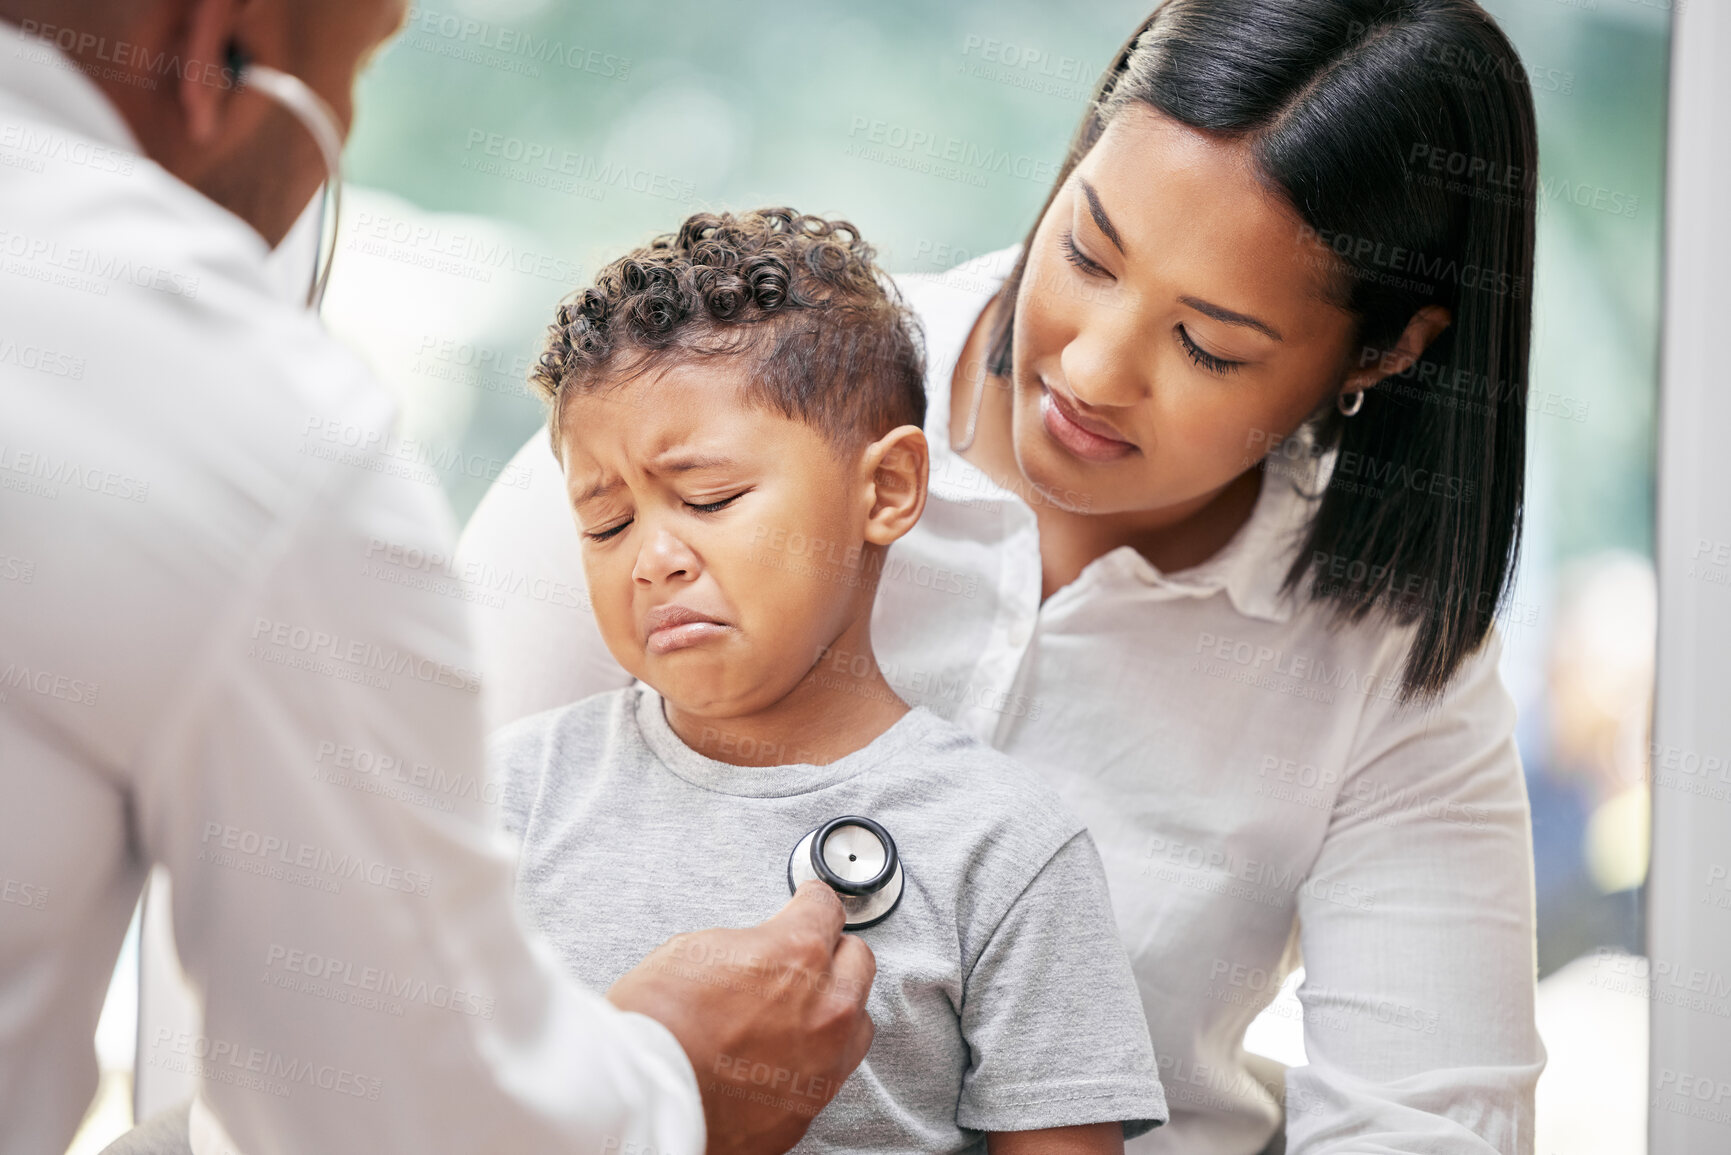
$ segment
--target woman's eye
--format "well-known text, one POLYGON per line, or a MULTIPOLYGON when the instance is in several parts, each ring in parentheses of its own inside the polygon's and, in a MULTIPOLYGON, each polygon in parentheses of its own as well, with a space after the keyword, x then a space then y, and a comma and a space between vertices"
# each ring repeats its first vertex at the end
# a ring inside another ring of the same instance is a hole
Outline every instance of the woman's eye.
POLYGON ((619 525, 607 530, 597 533, 585 533, 586 537, 593 541, 605 541, 615 536, 632 523, 631 518, 619 525))
POLYGON ((1067 231, 1060 237, 1060 245, 1066 260, 1084 273, 1091 276, 1109 276, 1108 271, 1081 251, 1075 242, 1073 231, 1067 231))
POLYGON ((715 512, 723 508, 748 491, 741 492, 715 502, 699 504, 687 502, 688 508, 706 513, 715 512))
POLYGON ((1181 323, 1175 331, 1186 353, 1194 363, 1210 372, 1222 375, 1236 371, 1242 366, 1243 362, 1227 360, 1208 353, 1199 347, 1190 337, 1181 323))

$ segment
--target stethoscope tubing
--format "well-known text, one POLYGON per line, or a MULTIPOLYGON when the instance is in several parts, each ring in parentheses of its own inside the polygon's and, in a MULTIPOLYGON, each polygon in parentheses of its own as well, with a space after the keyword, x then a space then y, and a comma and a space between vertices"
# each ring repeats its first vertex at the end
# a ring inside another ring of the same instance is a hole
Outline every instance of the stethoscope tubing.
POLYGON ((237 87, 249 87, 274 99, 300 122, 316 142, 327 171, 319 223, 319 241, 306 303, 315 312, 321 309, 334 260, 340 226, 343 183, 341 163, 342 132, 334 111, 313 89, 294 75, 266 65, 248 62, 239 71, 237 87), (327 256, 325 238, 328 224, 331 239, 327 256))

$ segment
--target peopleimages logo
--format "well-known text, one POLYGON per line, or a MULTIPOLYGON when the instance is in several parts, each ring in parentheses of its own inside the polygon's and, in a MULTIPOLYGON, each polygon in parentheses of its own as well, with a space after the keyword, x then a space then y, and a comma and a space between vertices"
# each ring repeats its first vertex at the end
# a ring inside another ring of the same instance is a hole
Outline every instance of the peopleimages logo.
POLYGON ((441 272, 450 273, 481 281, 490 281, 493 271, 503 270, 547 280, 566 286, 583 278, 582 270, 561 256, 520 247, 487 234, 455 231, 385 213, 364 211, 357 213, 344 248, 441 272))
POLYGON ((1457 285, 1463 289, 1519 298, 1525 294, 1526 279, 1491 266, 1472 263, 1463 264, 1457 260, 1395 245, 1379 239, 1301 225, 1299 229, 1299 240, 1319 245, 1354 264, 1357 276, 1397 286, 1430 290, 1442 285, 1457 285), (1373 270, 1403 275, 1411 280, 1396 281, 1368 276, 1373 270))
POLYGON ((48 452, 26 450, 0 442, 0 483, 7 488, 25 488, 19 483, 26 479, 37 484, 27 490, 34 496, 57 498, 61 487, 112 497, 122 501, 143 502, 148 499, 150 482, 121 472, 80 462, 48 452))
POLYGON ((1473 498, 1477 487, 1473 480, 1414 467, 1405 462, 1379 458, 1358 452, 1343 450, 1337 454, 1335 466, 1329 482, 1330 486, 1350 490, 1369 489, 1377 493, 1389 488, 1406 489, 1418 494, 1454 499, 1473 498))
POLYGON ((486 65, 495 61, 484 53, 495 53, 500 61, 514 61, 528 65, 521 70, 534 77, 540 74, 534 64, 549 64, 617 80, 627 79, 632 61, 628 58, 530 31, 414 5, 405 20, 406 43, 422 51, 434 50, 425 38, 436 38, 478 53, 473 59, 463 53, 439 52, 486 65))
POLYGON ((1042 183, 1054 179, 1058 170, 1058 161, 980 144, 924 126, 909 125, 856 114, 850 121, 849 132, 851 155, 860 155, 870 159, 883 159, 871 151, 873 145, 892 154, 905 154, 933 162, 947 162, 961 169, 988 174, 1000 174, 1042 183))
POLYGON ((167 1027, 156 1030, 147 1064, 213 1081, 231 1083, 287 1097, 295 1085, 308 1086, 338 1094, 377 1101, 382 1091, 382 1080, 333 1064, 310 1061, 263 1048, 189 1032, 176 1032, 167 1027))
POLYGON ((128 176, 134 171, 137 159, 133 154, 76 136, 71 136, 27 124, 0 125, 0 149, 38 162, 51 161, 119 176, 128 176))
POLYGON ((131 73, 129 83, 145 82, 143 86, 154 89, 156 85, 152 77, 170 76, 226 90, 236 88, 239 79, 234 69, 223 63, 181 57, 163 50, 152 54, 146 46, 122 40, 113 40, 88 31, 26 19, 19 22, 18 31, 46 45, 54 45, 73 58, 68 64, 80 70, 107 75, 117 71, 101 65, 114 64, 120 73, 131 73))
POLYGON ((45 282, 68 278, 67 286, 105 296, 112 284, 123 284, 196 300, 200 285, 200 278, 137 259, 133 254, 101 250, 85 246, 62 246, 58 240, 0 228, 0 255, 8 259, 4 268, 7 273, 45 282))
MULTIPOLYGON (((333 893, 340 891, 340 881, 357 880, 379 888, 426 897, 433 882, 431 874, 403 868, 350 853, 338 853, 326 847, 290 840, 273 834, 208 820, 204 827, 198 858, 215 866, 233 866, 239 857, 276 867, 303 871, 322 876, 329 884, 321 888, 333 893)), ((247 873, 269 873, 249 869, 247 873)))
POLYGON ((8 877, 0 876, 0 902, 37 910, 45 910, 49 897, 48 888, 33 885, 8 877))
POLYGON ((451 799, 477 801, 489 805, 497 804, 499 785, 473 774, 448 771, 442 767, 336 741, 325 740, 318 743, 314 757, 315 777, 341 785, 401 786, 411 801, 424 795, 446 810, 452 809, 451 799))
POLYGON ((273 985, 339 1001, 368 1006, 362 996, 373 995, 387 1002, 377 1009, 400 1015, 400 1003, 414 1003, 469 1016, 490 1019, 495 1015, 496 999, 419 977, 398 974, 387 968, 365 965, 313 951, 273 943, 267 948, 265 964, 273 985))
POLYGON ((75 355, 54 350, 39 345, 24 343, 0 337, 0 365, 11 365, 52 376, 80 380, 85 376, 86 360, 75 355))
MULTIPOLYGON (((464 157, 461 167, 482 173, 517 178, 536 173, 569 178, 573 186, 550 185, 562 191, 580 192, 579 186, 611 187, 688 205, 697 199, 696 183, 668 174, 621 163, 554 144, 540 142, 474 127, 467 133, 464 151, 481 155, 464 157), (517 173, 504 165, 521 166, 517 173), (483 163, 489 160, 505 165, 483 163)), ((531 178, 526 183, 541 183, 531 178)))
POLYGON ((468 692, 478 692, 481 680, 478 672, 440 662, 415 652, 383 647, 366 639, 344 637, 330 632, 296 624, 259 617, 255 621, 251 634, 253 640, 298 653, 344 663, 359 669, 395 675, 405 675, 420 681, 453 687, 468 692))
POLYGON ((96 706, 100 690, 99 684, 70 676, 10 662, 0 673, 0 702, 6 701, 6 691, 20 690, 78 705, 96 706))

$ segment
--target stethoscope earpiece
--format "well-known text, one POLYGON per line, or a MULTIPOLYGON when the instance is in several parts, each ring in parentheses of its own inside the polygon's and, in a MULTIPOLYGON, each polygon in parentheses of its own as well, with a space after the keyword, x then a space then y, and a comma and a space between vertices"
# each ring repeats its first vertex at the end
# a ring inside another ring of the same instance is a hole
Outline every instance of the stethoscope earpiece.
POLYGON ((236 83, 241 75, 251 63, 251 57, 237 40, 230 39, 225 48, 225 65, 232 74, 236 83))
POLYGON ((324 188, 328 212, 321 212, 319 246, 315 258, 306 303, 315 312, 321 308, 337 246, 343 184, 341 162, 343 131, 334 111, 326 101, 295 75, 255 62, 239 43, 231 40, 226 49, 227 66, 232 69, 235 88, 254 90, 274 100, 299 121, 317 145, 327 172, 324 188), (328 220, 330 238, 328 254, 323 238, 328 220))
POLYGON ((857 816, 840 816, 807 833, 796 845, 789 857, 788 876, 790 894, 805 881, 821 880, 839 895, 846 913, 845 929, 861 930, 882 921, 897 907, 903 890, 903 874, 895 843, 885 828, 873 820, 857 816))

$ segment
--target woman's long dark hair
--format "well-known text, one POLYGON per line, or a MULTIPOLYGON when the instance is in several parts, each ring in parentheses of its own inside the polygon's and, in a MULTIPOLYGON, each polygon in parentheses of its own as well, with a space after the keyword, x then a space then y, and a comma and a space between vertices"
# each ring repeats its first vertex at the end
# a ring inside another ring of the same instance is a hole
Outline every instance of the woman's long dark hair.
MULTIPOLYGON (((1521 525, 1538 148, 1530 84, 1511 43, 1473 0, 1166 0, 1127 43, 1102 79, 1041 215, 1119 109, 1139 102, 1191 127, 1246 141, 1262 176, 1333 251, 1340 302, 1359 318, 1356 367, 1392 347, 1415 312, 1429 303, 1448 308, 1452 321, 1413 368, 1365 392, 1361 411, 1346 419, 1331 408, 1314 425, 1316 453, 1338 446, 1335 470, 1284 587, 1328 604, 1338 619, 1358 622, 1374 612, 1417 626, 1402 674, 1403 698, 1433 698, 1483 640, 1512 585, 1521 525)), ((992 339, 992 371, 1011 372, 1013 308, 1004 309, 992 339)), ((1032 228, 1005 286, 1012 307, 1035 235, 1032 228)))

